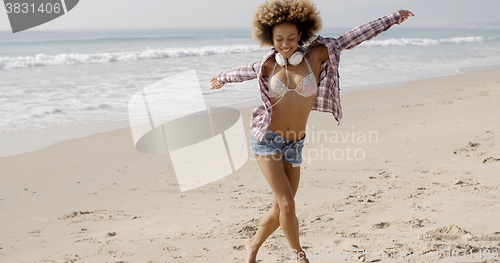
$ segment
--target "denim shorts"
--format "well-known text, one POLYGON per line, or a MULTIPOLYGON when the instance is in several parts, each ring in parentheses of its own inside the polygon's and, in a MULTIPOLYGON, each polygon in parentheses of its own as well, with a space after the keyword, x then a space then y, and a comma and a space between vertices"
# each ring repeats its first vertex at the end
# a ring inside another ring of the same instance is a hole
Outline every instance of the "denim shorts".
POLYGON ((280 136, 270 129, 268 129, 265 134, 262 141, 259 141, 252 133, 250 143, 250 152, 255 155, 272 155, 277 153, 281 153, 282 160, 285 162, 291 163, 293 167, 297 167, 301 165, 302 161, 302 150, 304 146, 305 134, 302 139, 295 141, 291 141, 280 136))

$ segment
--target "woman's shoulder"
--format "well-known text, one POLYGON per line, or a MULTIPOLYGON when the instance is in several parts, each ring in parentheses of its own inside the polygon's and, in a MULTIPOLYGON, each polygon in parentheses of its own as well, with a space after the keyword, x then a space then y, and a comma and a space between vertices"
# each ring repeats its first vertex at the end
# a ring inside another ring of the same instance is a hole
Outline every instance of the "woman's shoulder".
POLYGON ((269 76, 273 68, 276 63, 274 56, 272 56, 268 58, 267 59, 263 64, 262 69, 262 76, 266 78, 269 76))
POLYGON ((335 44, 336 39, 335 38, 327 37, 326 38, 320 35, 317 35, 313 40, 309 42, 309 44, 304 48, 307 50, 313 49, 317 47, 322 45, 325 46, 334 46, 335 44))
POLYGON ((328 59, 328 50, 321 36, 317 36, 306 48, 306 53, 309 60, 311 60, 321 62, 327 59, 328 59))

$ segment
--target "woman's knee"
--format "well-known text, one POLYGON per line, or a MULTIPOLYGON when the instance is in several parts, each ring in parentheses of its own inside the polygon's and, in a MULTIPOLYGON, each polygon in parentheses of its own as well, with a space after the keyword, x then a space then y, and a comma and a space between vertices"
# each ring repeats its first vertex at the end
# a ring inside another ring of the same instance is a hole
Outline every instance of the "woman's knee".
POLYGON ((280 211, 278 203, 276 199, 275 197, 271 206, 268 211, 274 215, 279 215, 279 211, 280 211))
POLYGON ((279 211, 282 212, 284 212, 286 214, 295 214, 295 202, 293 198, 291 197, 283 197, 278 200, 279 211))

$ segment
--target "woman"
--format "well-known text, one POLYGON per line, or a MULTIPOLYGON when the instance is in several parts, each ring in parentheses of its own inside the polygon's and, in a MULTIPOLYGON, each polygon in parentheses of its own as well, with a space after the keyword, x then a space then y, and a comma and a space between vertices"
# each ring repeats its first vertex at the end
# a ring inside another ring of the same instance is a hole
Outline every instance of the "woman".
POLYGON ((317 36, 313 42, 305 46, 321 28, 321 19, 313 4, 308 0, 271 0, 263 3, 258 7, 252 21, 253 37, 260 42, 261 47, 270 46, 272 50, 260 61, 246 66, 234 68, 220 73, 211 80, 211 89, 219 89, 226 83, 243 81, 258 78, 263 104, 253 110, 251 122, 252 136, 250 142, 250 151, 254 154, 261 169, 274 194, 273 206, 262 218, 259 229, 253 237, 244 242, 249 256, 247 262, 255 262, 258 250, 265 240, 280 226, 286 237, 298 262, 309 262, 299 243, 298 221, 296 217, 294 199, 299 183, 303 144, 305 137, 305 128, 310 111, 314 110, 332 113, 338 122, 342 117, 339 94, 338 77, 338 66, 341 50, 353 48, 364 41, 372 38, 394 25, 402 22, 414 14, 404 9, 355 28, 336 39, 317 36))

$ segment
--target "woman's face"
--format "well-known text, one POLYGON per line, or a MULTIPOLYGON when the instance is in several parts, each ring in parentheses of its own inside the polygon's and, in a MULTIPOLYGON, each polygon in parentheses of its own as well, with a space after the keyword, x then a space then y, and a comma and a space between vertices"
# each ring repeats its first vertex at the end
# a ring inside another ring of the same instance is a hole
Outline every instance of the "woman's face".
POLYGON ((275 25, 273 29, 273 41, 275 49, 285 58, 290 58, 293 53, 297 50, 300 37, 300 33, 296 25, 289 23, 286 22, 275 25))

